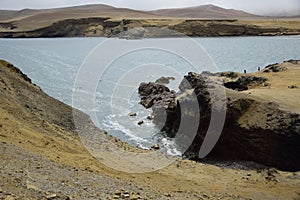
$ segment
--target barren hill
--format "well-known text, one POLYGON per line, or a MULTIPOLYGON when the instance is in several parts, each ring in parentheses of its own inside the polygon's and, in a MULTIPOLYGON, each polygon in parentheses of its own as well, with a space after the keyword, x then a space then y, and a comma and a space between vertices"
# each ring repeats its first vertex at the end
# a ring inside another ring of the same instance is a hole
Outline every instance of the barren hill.
POLYGON ((142 11, 125 8, 118 8, 107 5, 101 4, 97 4, 93 5, 89 5, 69 7, 62 8, 44 9, 39 10, 31 9, 25 9, 18 11, 1 10, 0 15, 0 21, 9 20, 15 20, 26 19, 30 20, 31 18, 52 20, 56 19, 77 18, 100 17, 110 17, 133 18, 170 18, 168 17, 177 18, 200 18, 213 19, 220 18, 218 19, 231 18, 248 18, 259 17, 256 15, 252 14, 242 11, 231 9, 225 9, 217 6, 211 5, 205 5, 201 6, 184 8, 172 9, 167 9, 151 11, 142 11))
POLYGON ((68 18, 79 18, 96 17, 94 16, 101 17, 139 17, 151 17, 155 16, 146 12, 140 11, 124 8, 118 8, 111 6, 103 4, 95 4, 93 5, 85 5, 81 6, 67 7, 47 9, 25 9, 18 11, 1 10, 1 15, 0 13, 1 20, 11 20, 17 18, 24 18, 36 16, 37 17, 44 17, 52 14, 51 18, 56 18, 60 17, 61 19, 68 18))
POLYGON ((182 18, 195 18, 214 19, 223 19, 234 18, 238 19, 243 18, 254 18, 261 17, 256 15, 248 13, 243 11, 231 9, 225 9, 214 5, 208 4, 210 5, 205 5, 193 7, 172 9, 165 9, 153 11, 151 13, 158 15, 167 17, 182 18))
POLYGON ((122 18, 157 18, 157 16, 153 14, 142 11, 138 11, 125 8, 116 8, 111 6, 100 4, 95 5, 89 5, 70 7, 49 9, 35 10, 30 9, 26 9, 18 11, 0 11, 0 23, 14 22, 23 30, 30 30, 43 27, 48 26, 55 22, 67 19, 76 19, 96 17, 122 18))

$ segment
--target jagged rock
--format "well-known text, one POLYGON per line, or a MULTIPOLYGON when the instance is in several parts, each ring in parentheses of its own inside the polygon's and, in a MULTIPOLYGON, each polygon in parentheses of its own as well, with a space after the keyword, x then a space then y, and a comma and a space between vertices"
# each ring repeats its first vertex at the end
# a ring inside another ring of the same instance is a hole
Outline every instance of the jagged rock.
MULTIPOLYGON (((225 160, 246 160, 253 161, 267 165, 276 167, 283 170, 289 170, 293 171, 300 170, 300 115, 281 110, 277 104, 254 99, 246 96, 231 96, 233 92, 227 92, 227 107, 225 123, 221 136, 217 144, 207 158, 225 160)), ((209 83, 210 79, 202 74, 189 73, 182 81, 176 94, 170 92, 170 90, 164 86, 153 83, 141 84, 139 91, 142 97, 141 103, 147 108, 151 107, 153 111, 154 121, 159 127, 166 132, 168 137, 175 137, 179 127, 183 120, 189 121, 194 119, 196 114, 193 108, 192 104, 198 104, 200 114, 199 127, 190 147, 183 154, 190 159, 198 159, 198 154, 208 128, 211 118, 212 107, 209 89, 211 87, 209 83), (151 104, 142 103, 148 99, 153 99, 151 104), (198 97, 195 100, 194 96, 198 97)), ((244 86, 248 84, 258 84, 267 80, 261 77, 243 76, 237 82, 244 86)), ((189 137, 181 136, 177 142, 180 148, 180 142, 187 142, 189 137)), ((189 126, 184 129, 189 133, 189 126)))
POLYGON ((172 97, 175 97, 173 93, 165 86, 159 84, 153 83, 141 83, 138 90, 139 93, 142 97, 142 99, 140 103, 145 107, 148 108, 152 107, 154 103, 156 104, 159 102, 165 107, 167 108, 169 99, 175 99, 172 97), (162 100, 162 97, 164 97, 164 100, 162 100), (167 97, 168 95, 168 99, 167 97))
POLYGON ((139 90, 139 94, 142 96, 147 96, 154 94, 161 94, 165 92, 170 92, 169 88, 168 88, 165 86, 159 85, 161 84, 151 83, 141 83, 138 90, 139 90))

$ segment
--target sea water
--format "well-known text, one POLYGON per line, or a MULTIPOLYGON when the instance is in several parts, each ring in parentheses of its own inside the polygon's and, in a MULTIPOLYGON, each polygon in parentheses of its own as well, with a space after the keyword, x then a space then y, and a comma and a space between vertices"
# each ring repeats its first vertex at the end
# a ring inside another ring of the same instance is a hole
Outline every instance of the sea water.
MULTIPOLYGON (((93 93, 95 104, 94 110, 96 114, 95 124, 114 136, 133 145, 148 148, 157 143, 170 154, 181 155, 171 138, 167 138, 159 134, 160 130, 146 117, 151 115, 151 110, 147 110, 139 104, 139 97, 137 90, 140 82, 154 81, 161 76, 174 77, 169 84, 170 89, 176 90, 184 74, 190 71, 195 71, 192 65, 188 60, 170 50, 159 49, 155 48, 136 49, 122 55, 118 55, 111 61, 109 66, 101 66, 101 60, 98 67, 105 67, 104 73, 99 74, 99 79, 95 91, 81 91, 85 93, 93 93), (129 117, 129 112, 137 112, 137 117, 129 117), (142 119, 145 124, 137 125, 142 119)), ((107 63, 105 53, 115 54, 118 47, 118 41, 123 42, 123 40, 102 38, 60 38, 46 39, 41 38, 37 39, 0 39, 0 58, 9 61, 18 67, 48 94, 72 106, 72 95, 80 67, 85 66, 94 50, 104 53, 97 56, 107 63), (103 48, 102 43, 114 41, 115 46, 103 48)), ((253 72, 270 64, 277 63, 291 59, 300 59, 300 36, 281 36, 279 37, 225 37, 203 38, 186 38, 186 40, 193 41, 198 47, 183 46, 182 48, 199 55, 199 61, 202 65, 196 71, 220 71, 253 72)), ((147 39, 146 43, 150 48, 151 45, 168 41, 171 45, 175 45, 184 39, 147 39)), ((134 40, 127 40, 127 44, 139 42, 134 40)), ((90 81, 88 76, 85 81, 90 81)), ((90 111, 80 108, 86 112, 90 111)))

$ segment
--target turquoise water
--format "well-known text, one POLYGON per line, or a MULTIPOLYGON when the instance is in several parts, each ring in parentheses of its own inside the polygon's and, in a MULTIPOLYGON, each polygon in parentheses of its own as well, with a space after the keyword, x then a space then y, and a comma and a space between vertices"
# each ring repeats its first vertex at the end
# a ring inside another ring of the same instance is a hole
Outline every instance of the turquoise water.
MULTIPOLYGON (((152 113, 143 109, 138 103, 137 87, 141 81, 153 81, 162 76, 172 76, 177 79, 169 86, 175 89, 183 75, 193 70, 193 66, 185 59, 162 49, 152 48, 139 50, 122 55, 113 61, 100 78, 95 92, 95 110, 97 114, 97 125, 111 134, 134 145, 148 147, 155 143, 159 140, 167 149, 172 150, 172 142, 156 136, 158 131, 153 124, 144 118, 152 113), (135 118, 128 118, 129 111, 136 111, 139 115, 135 118), (146 122, 142 127, 138 126, 137 122, 142 119, 146 122)), ((72 93, 78 70, 90 54, 95 47, 101 48, 101 43, 108 40, 104 38, 57 38, 53 39, 0 39, 0 58, 11 62, 25 73, 48 94, 70 105, 72 104, 72 93)), ((198 50, 188 45, 181 47, 194 53, 199 52, 199 62, 201 66, 198 71, 206 70, 215 71, 232 71, 243 72, 244 69, 250 72, 256 71, 258 67, 262 68, 269 64, 276 63, 291 59, 300 59, 300 36, 292 36, 288 37, 233 37, 211 38, 194 38, 193 40, 198 46, 198 50)), ((101 60, 105 61, 105 53, 113 53, 122 46, 107 46, 99 57, 99 67, 101 67, 101 60)), ((147 43, 150 47, 152 43, 159 43, 168 39, 148 39, 147 43)), ((169 39, 172 44, 176 45, 178 39, 169 39)), ((127 41, 128 45, 139 41, 127 41)), ((116 42, 118 39, 108 39, 116 42)), ((177 154, 174 148, 172 154, 177 154)))

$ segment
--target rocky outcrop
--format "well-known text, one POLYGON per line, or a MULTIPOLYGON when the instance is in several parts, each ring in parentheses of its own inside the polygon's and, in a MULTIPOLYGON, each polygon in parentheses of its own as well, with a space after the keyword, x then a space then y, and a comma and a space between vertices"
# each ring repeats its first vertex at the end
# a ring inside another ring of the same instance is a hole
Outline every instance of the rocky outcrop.
POLYGON ((47 37, 68 37, 91 36, 110 36, 113 32, 113 28, 120 25, 121 21, 115 22, 109 21, 109 18, 85 18, 83 19, 69 19, 60 21, 53 24, 44 28, 34 30, 30 31, 18 32, 4 32, 0 33, 0 37, 26 38, 47 37))
MULTIPOLYGON (((224 72, 212 73, 205 71, 201 73, 203 74, 201 75, 206 76, 217 78, 221 80, 226 88, 234 90, 241 91, 247 90, 252 87, 256 86, 261 85, 267 81, 267 78, 263 77, 255 76, 247 74, 248 75, 241 75, 237 73, 233 72, 224 72)), ((268 69, 268 67, 265 68, 268 69)))
MULTIPOLYGON (((253 161, 284 170, 289 170, 293 171, 300 170, 300 115, 278 109, 280 107, 275 103, 255 99, 250 96, 233 91, 226 90, 226 106, 227 106, 225 123, 220 137, 215 147, 209 154, 207 158, 223 160, 248 160, 253 161)), ((187 158, 198 160, 198 153, 205 137, 212 117, 212 101, 209 87, 211 87, 208 83, 212 81, 211 77, 203 74, 190 73, 184 77, 179 87, 179 93, 172 92, 165 86, 154 83, 142 83, 139 88, 139 92, 141 96, 141 104, 147 108, 151 107, 153 111, 154 121, 166 132, 169 137, 175 137, 183 120, 193 120, 199 114, 199 127, 190 147, 183 153, 187 158), (199 104, 199 113, 193 113, 193 107, 187 105, 199 104), (194 94, 197 98, 193 99, 194 94)), ((241 76, 236 83, 243 85, 253 81, 257 81, 257 78, 241 76)), ((188 138, 181 137, 176 143, 188 142, 188 138)), ((235 73, 225 73, 226 76, 235 77, 235 73)), ((189 132, 188 127, 185 132, 189 132)), ((259 81, 265 81, 259 78, 259 81)))
POLYGON ((235 81, 230 81, 224 82, 224 86, 227 88, 240 91, 247 90, 248 90, 249 86, 258 85, 259 85, 267 81, 267 79, 263 77, 249 76, 241 76, 235 81))
MULTIPOLYGON (((272 64, 265 67, 265 69, 263 69, 263 72, 267 73, 272 72, 279 72, 287 70, 286 68, 281 66, 277 63, 278 64, 272 64)), ((297 62, 296 63, 297 65, 297 62)))
POLYGON ((291 29, 280 27, 275 27, 277 26, 267 28, 263 26, 258 26, 256 25, 239 23, 238 20, 185 20, 184 22, 174 25, 168 27, 171 29, 183 33, 189 36, 205 36, 209 37, 214 36, 254 36, 261 35, 265 36, 284 35, 291 35, 300 33, 300 29, 291 29))

